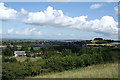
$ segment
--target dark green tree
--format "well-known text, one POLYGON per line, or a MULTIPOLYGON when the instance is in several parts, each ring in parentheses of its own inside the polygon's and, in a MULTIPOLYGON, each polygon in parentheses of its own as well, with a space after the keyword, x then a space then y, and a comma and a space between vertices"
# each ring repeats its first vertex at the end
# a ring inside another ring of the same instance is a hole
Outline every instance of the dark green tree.
POLYGON ((13 50, 12 48, 13 51, 17 51, 17 46, 13 46, 13 50))
POLYGON ((72 53, 70 49, 63 49, 62 53, 61 51, 62 55, 62 56, 71 55, 72 53))
POLYGON ((28 47, 22 46, 20 50, 23 51, 25 51, 27 54, 29 52, 28 47))
POLYGON ((31 57, 30 53, 27 53, 26 55, 27 57, 31 57))
POLYGON ((13 56, 14 55, 13 50, 12 52, 9 48, 5 48, 2 52, 2 55, 9 56, 13 56))
POLYGON ((30 49, 30 52, 34 52, 34 48, 32 46, 30 49))

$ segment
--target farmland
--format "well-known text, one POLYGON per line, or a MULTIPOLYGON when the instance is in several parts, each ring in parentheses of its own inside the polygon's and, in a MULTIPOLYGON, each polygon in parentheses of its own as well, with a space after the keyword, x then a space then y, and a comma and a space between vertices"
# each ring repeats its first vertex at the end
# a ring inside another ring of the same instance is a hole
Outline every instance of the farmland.
POLYGON ((56 41, 46 40, 48 41, 41 40, 43 41, 37 40, 3 40, 3 46, 7 46, 3 48, 2 49, 2 61, 3 67, 2 65, 3 72, 3 76, 2 74, 3 79, 18 78, 23 78, 23 79, 27 77, 37 78, 45 78, 49 77, 58 78, 83 78, 87 76, 90 78, 100 78, 98 77, 104 78, 110 76, 113 78, 116 78, 117 76, 117 64, 116 64, 120 58, 119 54, 120 50, 119 45, 119 41, 107 40, 97 40, 96 42, 92 42, 92 40, 85 40, 81 41, 77 40, 65 41, 60 41, 54 40, 56 41), (24 56, 14 56, 14 51, 24 51, 26 55, 24 56), (113 44, 111 45, 100 45, 102 44, 113 44), (91 72, 95 74, 93 74, 89 73, 91 72), (88 45, 88 44, 92 44, 93 45, 88 45), (104 73, 107 72, 107 74, 104 73), (73 73, 73 77, 72 75, 73 73))

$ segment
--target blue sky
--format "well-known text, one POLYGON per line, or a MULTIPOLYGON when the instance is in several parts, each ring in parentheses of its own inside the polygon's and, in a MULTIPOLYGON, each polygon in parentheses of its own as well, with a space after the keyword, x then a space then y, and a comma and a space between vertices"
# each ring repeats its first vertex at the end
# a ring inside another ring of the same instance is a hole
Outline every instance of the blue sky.
POLYGON ((8 13, 10 10, 14 11, 9 14, 5 14, 9 16, 9 18, 4 17, 4 14, 1 19, 0 19, 2 23, 2 37, 5 38, 13 38, 32 39, 92 39, 96 37, 102 37, 106 39, 117 39, 117 16, 117 9, 118 3, 116 2, 111 3, 103 2, 73 2, 65 3, 37 2, 4 2, 4 7, 5 7, 9 10, 8 13), (40 12, 41 12, 42 10, 43 17, 40 12), (53 14, 48 14, 52 12, 53 10, 53 14), (10 14, 14 14, 12 16, 12 18, 10 14), (49 13, 47 13, 43 12, 45 11, 49 13), (57 18, 56 15, 59 15, 57 18), (55 10, 55 14, 54 16, 54 12, 55 10), (60 16, 64 14, 64 16, 60 16), (45 16, 43 15, 47 15, 48 16, 45 16), (62 14, 61 12, 62 10, 62 14), (30 14, 31 12, 31 16, 30 14))
MULTIPOLYGON (((29 2, 119 2, 119 0, 29 0, 29 2)), ((5 2, 28 2, 28 0, 0 0, 0 1, 5 2)))

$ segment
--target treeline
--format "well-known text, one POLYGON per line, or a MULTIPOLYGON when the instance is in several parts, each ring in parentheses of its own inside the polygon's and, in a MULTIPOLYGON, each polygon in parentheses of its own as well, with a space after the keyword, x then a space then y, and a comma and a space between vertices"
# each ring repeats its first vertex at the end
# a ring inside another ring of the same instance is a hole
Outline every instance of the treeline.
MULTIPOLYGON (((45 54, 47 53, 58 52, 58 53, 64 51, 64 49, 68 49, 71 50, 72 53, 78 53, 82 46, 82 45, 77 46, 74 44, 65 44, 67 45, 62 46, 64 45, 56 46, 50 46, 36 47, 28 47, 24 46, 20 47, 15 46, 11 47, 9 44, 6 48, 2 48, 2 55, 5 56, 14 56, 14 51, 26 51, 24 52, 28 54, 35 53, 39 53, 40 52, 44 55, 45 54), (38 49, 35 49, 36 48, 38 49)), ((42 56, 42 55, 38 55, 38 56, 42 56)))
POLYGON ((26 41, 22 40, 24 41, 20 41, 14 40, 16 41, 2 41, 2 45, 9 46, 7 45, 16 46, 22 46, 31 47, 35 47, 48 46, 62 45, 64 45, 75 44, 77 45, 83 43, 81 44, 86 43, 90 43, 90 41, 69 41, 71 42, 63 41, 64 42, 60 41, 41 41, 37 40, 39 41, 34 41, 34 43, 31 39, 31 41, 26 41), (77 44, 76 44, 76 43, 77 43, 77 44))
POLYGON ((71 50, 69 49, 63 49, 61 52, 57 53, 59 52, 48 51, 50 52, 45 52, 42 56, 43 59, 41 60, 37 60, 39 61, 32 62, 28 60, 27 60, 24 62, 17 62, 15 59, 11 61, 8 60, 8 61, 1 63, 3 64, 2 69, 3 70, 2 74, 2 78, 4 79, 8 78, 6 79, 19 78, 24 78, 30 76, 42 75, 43 74, 53 72, 59 72, 72 69, 74 68, 85 67, 90 65, 97 64, 105 63, 118 61, 118 57, 120 60, 120 57, 116 54, 111 52, 111 48, 110 47, 106 47, 92 48, 86 47, 82 48, 81 46, 81 48, 78 52, 73 54, 71 50))
MULTIPOLYGON (((39 47, 44 45, 45 46, 58 45, 64 45, 75 44, 76 45, 87 44, 91 43, 92 40, 87 40, 77 41, 73 40, 69 41, 65 40, 66 41, 61 41, 57 40, 59 41, 55 40, 51 41, 52 40, 2 40, 2 45, 9 46, 7 45, 18 46, 16 45, 20 46, 33 47, 39 47)), ((120 42, 120 41, 111 40, 107 39, 109 40, 101 38, 100 38, 95 38, 93 39, 98 41, 95 43, 99 44, 106 43, 116 42, 120 42)))

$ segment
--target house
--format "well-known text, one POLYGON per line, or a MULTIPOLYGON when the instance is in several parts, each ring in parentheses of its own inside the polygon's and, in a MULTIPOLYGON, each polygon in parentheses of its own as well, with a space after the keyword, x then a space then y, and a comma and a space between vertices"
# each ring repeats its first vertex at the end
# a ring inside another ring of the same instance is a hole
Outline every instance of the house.
POLYGON ((15 57, 22 56, 26 56, 26 55, 25 51, 14 51, 14 53, 15 57))

